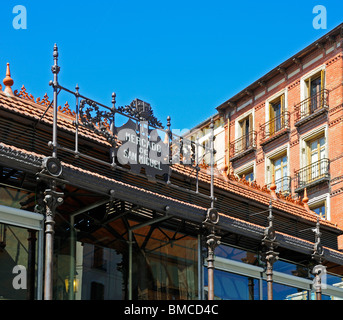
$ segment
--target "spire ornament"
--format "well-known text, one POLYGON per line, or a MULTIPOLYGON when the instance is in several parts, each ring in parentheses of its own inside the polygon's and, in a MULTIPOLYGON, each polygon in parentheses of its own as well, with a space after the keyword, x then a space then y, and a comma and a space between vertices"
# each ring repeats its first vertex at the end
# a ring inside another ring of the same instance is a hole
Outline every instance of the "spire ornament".
POLYGON ((9 96, 14 96, 14 94, 11 87, 13 86, 14 82, 12 78, 11 77, 10 68, 9 63, 7 63, 6 76, 3 80, 3 82, 5 86, 4 93, 5 93, 9 96))

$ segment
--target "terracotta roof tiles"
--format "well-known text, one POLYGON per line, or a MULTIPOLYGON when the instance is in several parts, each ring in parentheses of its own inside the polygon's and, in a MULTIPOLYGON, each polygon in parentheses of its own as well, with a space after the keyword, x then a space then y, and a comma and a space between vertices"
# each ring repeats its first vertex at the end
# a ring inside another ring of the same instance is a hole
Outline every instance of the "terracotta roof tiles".
MULTIPOLYGON (((26 89, 22 88, 20 95, 15 90, 15 96, 10 97, 0 91, 0 108, 8 111, 13 112, 31 119, 40 120, 48 125, 52 125, 53 121, 52 107, 46 112, 49 103, 50 103, 46 95, 43 99, 34 100, 32 96, 26 93, 26 89)), ((214 178, 215 187, 237 195, 242 196, 268 206, 271 198, 270 191, 264 187, 260 187, 255 184, 250 184, 244 180, 240 180, 230 174, 228 176, 216 169, 216 174, 214 178)), ((273 207, 293 215, 303 218, 312 222, 316 222, 318 216, 313 212, 306 210, 303 203, 289 198, 284 198, 279 194, 277 201, 273 201, 273 207)), ((59 114, 58 125, 59 128, 69 132, 75 134, 75 126, 73 123, 75 117, 66 105, 64 112, 59 107, 58 116, 59 114)), ((83 137, 104 145, 111 146, 103 136, 98 135, 84 127, 80 127, 79 132, 83 137)), ((171 166, 173 171, 185 176, 194 178, 196 177, 195 170, 187 166, 179 164, 175 164, 171 166)), ((201 170, 199 173, 199 180, 206 183, 210 183, 211 179, 209 174, 201 170)), ((321 223, 328 226, 338 229, 336 225, 322 218, 321 223)), ((31 153, 24 150, 22 152, 31 153)), ((93 171, 91 174, 96 175, 93 171)))

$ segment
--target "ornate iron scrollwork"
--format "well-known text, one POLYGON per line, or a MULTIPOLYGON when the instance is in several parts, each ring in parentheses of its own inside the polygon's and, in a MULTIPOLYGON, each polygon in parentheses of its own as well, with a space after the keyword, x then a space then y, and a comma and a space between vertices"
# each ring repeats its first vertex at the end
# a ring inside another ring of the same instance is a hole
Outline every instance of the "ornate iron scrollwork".
POLYGON ((140 120, 147 121, 150 125, 154 127, 163 129, 164 127, 160 121, 153 115, 153 111, 149 103, 147 103, 139 99, 135 99, 128 105, 122 106, 117 108, 118 111, 122 113, 126 114, 140 121, 140 120))
POLYGON ((113 119, 114 114, 116 110, 107 111, 101 110, 97 103, 91 100, 87 99, 83 99, 80 103, 79 109, 80 119, 83 126, 91 130, 97 134, 104 136, 111 145, 114 146, 116 145, 115 137, 110 130, 110 124, 108 123, 109 119, 113 119))

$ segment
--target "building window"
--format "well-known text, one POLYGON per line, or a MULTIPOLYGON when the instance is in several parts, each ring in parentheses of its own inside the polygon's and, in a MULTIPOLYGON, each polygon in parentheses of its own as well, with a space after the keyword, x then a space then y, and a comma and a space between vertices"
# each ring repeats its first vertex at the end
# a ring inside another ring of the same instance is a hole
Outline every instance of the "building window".
POLYGON ((301 168, 295 172, 295 190, 296 190, 325 181, 329 181, 330 177, 330 161, 327 157, 327 149, 326 128, 319 128, 316 130, 311 132, 301 139, 301 147, 302 151, 301 162, 301 168))
POLYGON ((106 265, 107 261, 104 258, 104 249, 103 247, 95 246, 94 249, 93 262, 92 267, 98 269, 105 271, 107 270, 106 265))
POLYGON ((319 216, 324 219, 327 219, 327 216, 326 211, 327 213, 326 206, 326 202, 325 200, 319 203, 313 204, 315 205, 310 206, 310 209, 316 213, 319 216))
POLYGON ((272 165, 272 174, 274 174, 275 181, 276 187, 276 192, 284 192, 289 191, 289 186, 290 180, 288 174, 288 161, 287 154, 283 154, 282 156, 278 156, 277 158, 272 159, 271 163, 272 165))
POLYGON ((244 177, 247 181, 251 182, 254 181, 254 172, 252 167, 250 170, 249 168, 249 170, 238 175, 241 179, 242 178, 244 177))
POLYGON ((307 106, 309 113, 311 113, 321 106, 321 97, 320 93, 324 88, 324 70, 321 70, 321 71, 305 79, 305 92, 306 98, 310 99, 309 100, 307 106))
POLYGON ((284 126, 285 119, 284 115, 285 109, 285 96, 283 93, 282 95, 270 102, 269 103, 269 119, 270 117, 269 126, 269 136, 271 136, 282 129, 284 126))
POLYGON ((252 114, 250 114, 250 115, 243 119, 244 120, 239 121, 240 137, 242 138, 241 143, 241 149, 244 150, 248 149, 252 144, 251 137, 251 133, 253 130, 253 125, 252 114))
POLYGON ((322 175, 327 173, 327 166, 325 161, 326 157, 326 140, 324 136, 321 136, 307 142, 307 153, 308 175, 308 182, 315 180, 321 177, 322 175))
POLYGON ((247 181, 252 182, 255 180, 255 176, 254 171, 255 163, 253 162, 254 163, 250 163, 236 170, 235 169, 235 174, 240 178, 245 178, 247 181))
POLYGON ((304 97, 305 99, 302 104, 301 109, 301 113, 302 117, 313 114, 316 110, 320 109, 326 106, 327 101, 327 93, 325 89, 324 83, 325 79, 325 72, 326 71, 322 70, 312 75, 304 80, 304 86, 305 84, 304 93, 304 97))
POLYGON ((280 148, 267 155, 266 160, 266 184, 269 189, 273 179, 274 174, 274 179, 276 186, 276 193, 280 192, 284 194, 288 193, 290 191, 290 187, 291 179, 289 175, 288 152, 287 145, 280 148))

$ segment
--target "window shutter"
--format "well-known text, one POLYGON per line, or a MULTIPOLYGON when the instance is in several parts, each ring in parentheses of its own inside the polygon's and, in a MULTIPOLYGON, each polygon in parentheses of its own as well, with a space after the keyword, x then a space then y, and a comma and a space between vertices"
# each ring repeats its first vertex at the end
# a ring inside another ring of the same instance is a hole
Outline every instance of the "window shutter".
POLYGON ((249 116, 249 133, 251 133, 252 132, 254 127, 253 124, 253 117, 251 113, 249 116))
POLYGON ((269 136, 273 135, 274 131, 274 125, 275 119, 274 121, 275 116, 274 109, 272 103, 269 103, 269 133, 268 137, 271 137, 269 136))
POLYGON ((325 82, 324 84, 325 80, 325 70, 323 70, 325 69, 321 70, 321 89, 322 91, 325 87, 325 82))
POLYGON ((282 94, 280 98, 281 110, 281 127, 284 128, 285 122, 285 114, 284 116, 285 108, 285 94, 282 94))

